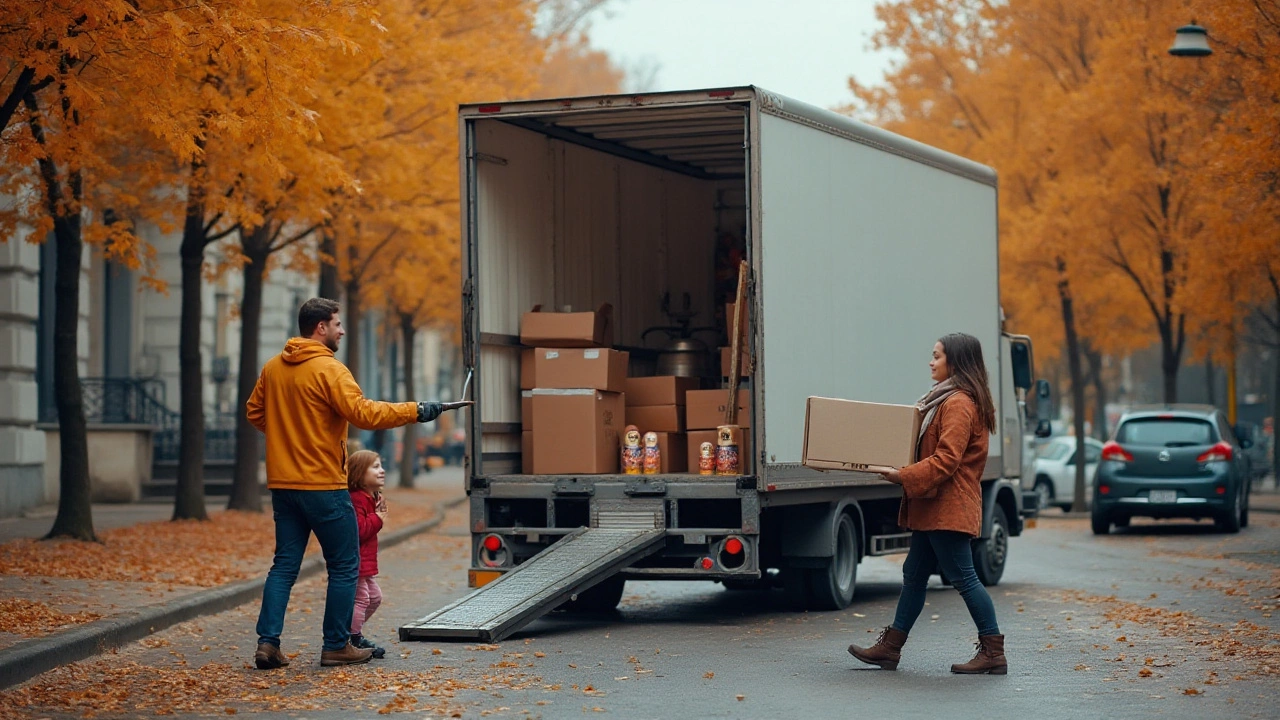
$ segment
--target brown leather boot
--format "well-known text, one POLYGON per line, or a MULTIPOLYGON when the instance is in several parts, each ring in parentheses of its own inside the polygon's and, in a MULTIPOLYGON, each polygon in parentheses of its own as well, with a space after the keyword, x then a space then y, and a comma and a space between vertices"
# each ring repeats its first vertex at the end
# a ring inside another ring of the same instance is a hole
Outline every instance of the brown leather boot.
POLYGON ((367 649, 361 649, 354 647, 349 641, 342 650, 323 650, 321 656, 321 665, 327 667, 360 664, 369 662, 372 657, 372 651, 367 649))
POLYGON ((848 652, 859 660, 867 664, 876 665, 885 670, 896 670, 900 660, 901 650, 907 639, 908 634, 890 626, 885 628, 880 635, 875 645, 869 648, 864 648, 851 644, 848 648, 848 652))
POLYGON ((260 643, 257 647, 254 658, 257 668, 262 670, 279 668, 290 665, 289 661, 278 646, 270 643, 260 643))
POLYGON ((959 674, 984 674, 1003 675, 1007 674, 1007 663, 1004 651, 1004 635, 979 636, 977 646, 977 653, 971 661, 963 664, 952 664, 951 672, 959 674))

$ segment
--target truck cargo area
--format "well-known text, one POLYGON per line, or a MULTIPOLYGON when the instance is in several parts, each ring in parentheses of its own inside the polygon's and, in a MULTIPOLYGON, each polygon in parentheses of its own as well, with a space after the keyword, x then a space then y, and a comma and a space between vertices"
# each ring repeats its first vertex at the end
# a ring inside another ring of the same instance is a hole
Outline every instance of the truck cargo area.
POLYGON ((686 106, 552 114, 483 116, 485 107, 470 126, 471 227, 469 257, 480 292, 468 296, 478 317, 479 376, 476 383, 480 437, 472 460, 476 476, 495 477, 521 475, 522 453, 529 452, 521 421, 520 320, 537 304, 548 310, 589 311, 606 302, 613 306, 614 348, 630 351, 629 376, 657 375, 658 351, 669 338, 661 332, 644 335, 647 329, 674 324, 667 310, 685 312, 689 327, 720 327, 721 335, 704 331, 696 335, 709 346, 707 387, 719 387, 713 376, 725 325, 723 305, 732 300, 737 278, 722 271, 746 255, 747 103, 725 102, 708 96, 686 106))

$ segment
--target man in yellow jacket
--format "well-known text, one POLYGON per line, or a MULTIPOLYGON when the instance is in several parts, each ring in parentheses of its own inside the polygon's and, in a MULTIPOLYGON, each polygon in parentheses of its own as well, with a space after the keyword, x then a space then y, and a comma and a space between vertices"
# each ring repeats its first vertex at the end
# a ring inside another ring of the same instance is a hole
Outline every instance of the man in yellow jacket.
POLYGON ((247 419, 266 436, 267 483, 271 492, 276 538, 274 561, 266 581, 256 630, 259 637, 254 661, 259 669, 279 668, 290 663, 279 648, 289 597, 312 531, 320 543, 329 573, 323 631, 322 667, 369 662, 373 651, 352 646, 349 640, 359 566, 358 530, 346 478, 348 423, 367 430, 388 429, 436 419, 446 407, 439 402, 380 402, 366 399, 346 366, 334 357, 344 333, 337 302, 315 297, 303 304, 299 312, 300 337, 290 338, 283 351, 265 364, 246 407, 247 419))

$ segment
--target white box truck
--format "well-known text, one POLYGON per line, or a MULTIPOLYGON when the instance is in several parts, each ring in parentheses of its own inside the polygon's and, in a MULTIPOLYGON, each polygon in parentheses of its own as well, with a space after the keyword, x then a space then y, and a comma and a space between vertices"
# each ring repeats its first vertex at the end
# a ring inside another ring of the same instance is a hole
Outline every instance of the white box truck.
POLYGON ((901 488, 870 474, 814 471, 801 465, 807 397, 821 396, 910 405, 929 387, 927 360, 937 337, 959 330, 981 340, 1000 417, 984 477, 983 535, 973 546, 982 582, 999 582, 1011 537, 1023 532, 1022 457, 1026 390, 1032 387, 1031 341, 1004 332, 1000 305, 996 175, 990 168, 822 109, 753 87, 464 105, 460 109, 465 363, 474 373, 467 474, 472 540, 471 595, 400 630, 402 639, 499 639, 554 606, 607 609, 618 604, 626 578, 716 580, 730 589, 779 585, 800 608, 840 609, 854 597, 858 562, 865 556, 905 551, 910 535, 896 524, 901 488), (655 374, 664 346, 645 330, 672 323, 664 298, 683 297, 683 325, 715 327, 715 308, 732 299, 737 269, 722 260, 740 255, 749 262, 747 345, 755 367, 745 385, 753 400, 743 424, 751 453, 740 476, 660 475, 534 475, 521 473, 520 319, 530 308, 589 310, 608 302, 614 307, 614 347, 630 350, 632 375, 655 374))

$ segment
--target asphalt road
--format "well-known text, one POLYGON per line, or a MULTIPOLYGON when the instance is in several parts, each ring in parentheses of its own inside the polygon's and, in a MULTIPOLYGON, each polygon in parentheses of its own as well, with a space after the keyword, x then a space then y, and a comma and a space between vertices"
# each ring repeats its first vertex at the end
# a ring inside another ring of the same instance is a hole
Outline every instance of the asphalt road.
POLYGON ((893 615, 901 557, 868 559, 860 568, 856 603, 844 613, 796 613, 785 610, 780 592, 726 590, 711 583, 630 582, 619 613, 591 619, 554 614, 498 645, 393 642, 396 627, 465 594, 465 517, 457 511, 439 531, 383 552, 380 563, 386 606, 366 627, 366 634, 388 646, 388 658, 366 666, 333 670, 318 667, 324 579, 310 580, 296 588, 286 631, 285 651, 298 653, 291 668, 268 672, 250 669, 256 604, 181 625, 103 658, 48 673, 25 687, 35 696, 51 698, 28 707, 31 717, 76 717, 95 705, 99 717, 150 715, 161 712, 339 718, 402 711, 445 717, 577 717, 603 714, 628 718, 775 717, 1221 718, 1280 718, 1280 633, 1274 613, 1280 600, 1280 515, 1254 514, 1252 526, 1237 536, 1218 535, 1206 524, 1146 523, 1102 539, 1091 536, 1086 520, 1046 517, 1014 543, 1004 581, 992 592, 1006 639, 1011 672, 1005 677, 953 677, 948 665, 971 658, 975 633, 958 594, 936 583, 896 673, 861 666, 844 651, 849 642, 869 643, 893 615))

